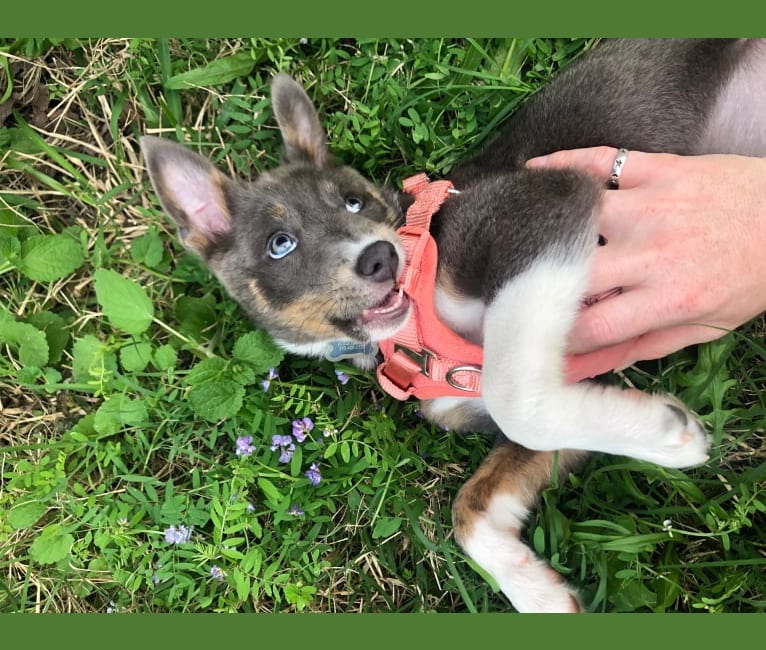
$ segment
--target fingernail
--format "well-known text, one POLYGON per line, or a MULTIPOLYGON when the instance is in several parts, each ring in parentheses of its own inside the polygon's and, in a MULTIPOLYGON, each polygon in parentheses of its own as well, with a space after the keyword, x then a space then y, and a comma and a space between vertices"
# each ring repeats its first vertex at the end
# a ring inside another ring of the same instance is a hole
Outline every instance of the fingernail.
POLYGON ((548 164, 549 156, 540 156, 528 160, 526 163, 526 167, 531 168, 537 168, 544 167, 548 164))

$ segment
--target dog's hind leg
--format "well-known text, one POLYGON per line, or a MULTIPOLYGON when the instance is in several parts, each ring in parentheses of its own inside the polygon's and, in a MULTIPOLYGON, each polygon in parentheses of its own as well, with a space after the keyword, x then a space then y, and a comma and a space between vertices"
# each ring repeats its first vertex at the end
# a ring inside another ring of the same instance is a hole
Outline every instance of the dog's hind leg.
POLYGON ((508 438, 530 448, 540 450, 577 449, 625 455, 671 467, 683 467, 704 463, 708 457, 709 438, 694 416, 676 399, 666 395, 654 395, 586 382, 566 385, 563 371, 566 337, 573 323, 586 285, 591 252, 569 248, 550 251, 530 264, 525 270, 509 280, 497 291, 486 312, 484 327, 484 367, 482 383, 482 394, 488 412, 508 438))
MULTIPOLYGON (((460 490, 453 506, 453 522, 456 538, 467 554, 492 576, 504 593, 519 612, 579 612, 580 605, 575 593, 560 577, 521 540, 521 530, 528 513, 536 504, 540 490, 550 483, 554 464, 554 452, 534 452, 504 440, 493 449, 474 475, 460 490)), ((563 475, 587 455, 581 452, 561 451, 558 456, 559 475, 563 475)))

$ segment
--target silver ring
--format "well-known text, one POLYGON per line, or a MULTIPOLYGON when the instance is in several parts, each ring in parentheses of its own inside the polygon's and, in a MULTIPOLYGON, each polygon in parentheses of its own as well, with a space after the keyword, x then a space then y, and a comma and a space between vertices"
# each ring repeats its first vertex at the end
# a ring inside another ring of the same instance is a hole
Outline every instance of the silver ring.
POLYGON ((616 155, 609 178, 606 184, 607 189, 619 189, 619 179, 626 161, 628 152, 627 148, 620 148, 616 155))

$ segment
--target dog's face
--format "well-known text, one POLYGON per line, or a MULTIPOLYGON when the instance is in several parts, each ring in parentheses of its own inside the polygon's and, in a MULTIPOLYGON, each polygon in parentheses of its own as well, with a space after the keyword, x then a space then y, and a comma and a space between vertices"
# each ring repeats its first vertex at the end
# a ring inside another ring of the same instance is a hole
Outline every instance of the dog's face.
POLYGON ((292 79, 280 74, 272 84, 272 101, 285 146, 284 164, 248 184, 229 179, 205 159, 179 145, 158 138, 144 137, 141 142, 151 180, 165 210, 176 220, 183 245, 198 254, 254 321, 290 351, 313 356, 324 354, 329 342, 352 339, 363 343, 391 337, 408 319, 409 302, 396 285, 404 264, 404 254, 395 230, 403 218, 396 192, 379 189, 350 168, 335 165, 326 144, 326 136, 308 97, 292 79))

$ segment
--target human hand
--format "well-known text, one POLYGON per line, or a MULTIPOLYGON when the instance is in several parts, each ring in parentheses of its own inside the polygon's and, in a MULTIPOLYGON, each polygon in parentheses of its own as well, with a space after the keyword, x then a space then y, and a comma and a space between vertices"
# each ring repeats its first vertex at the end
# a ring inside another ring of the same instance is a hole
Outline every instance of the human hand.
MULTIPOLYGON (((689 345, 714 340, 766 310, 766 159, 729 155, 681 156, 630 151, 620 178, 620 190, 604 191, 598 230, 608 242, 597 249, 588 295, 601 295, 621 287, 621 292, 583 309, 570 335, 568 346, 567 378, 572 382, 643 360, 659 358, 689 345)), ((609 146, 565 151, 528 161, 528 167, 576 167, 606 181, 617 151, 609 146)))

